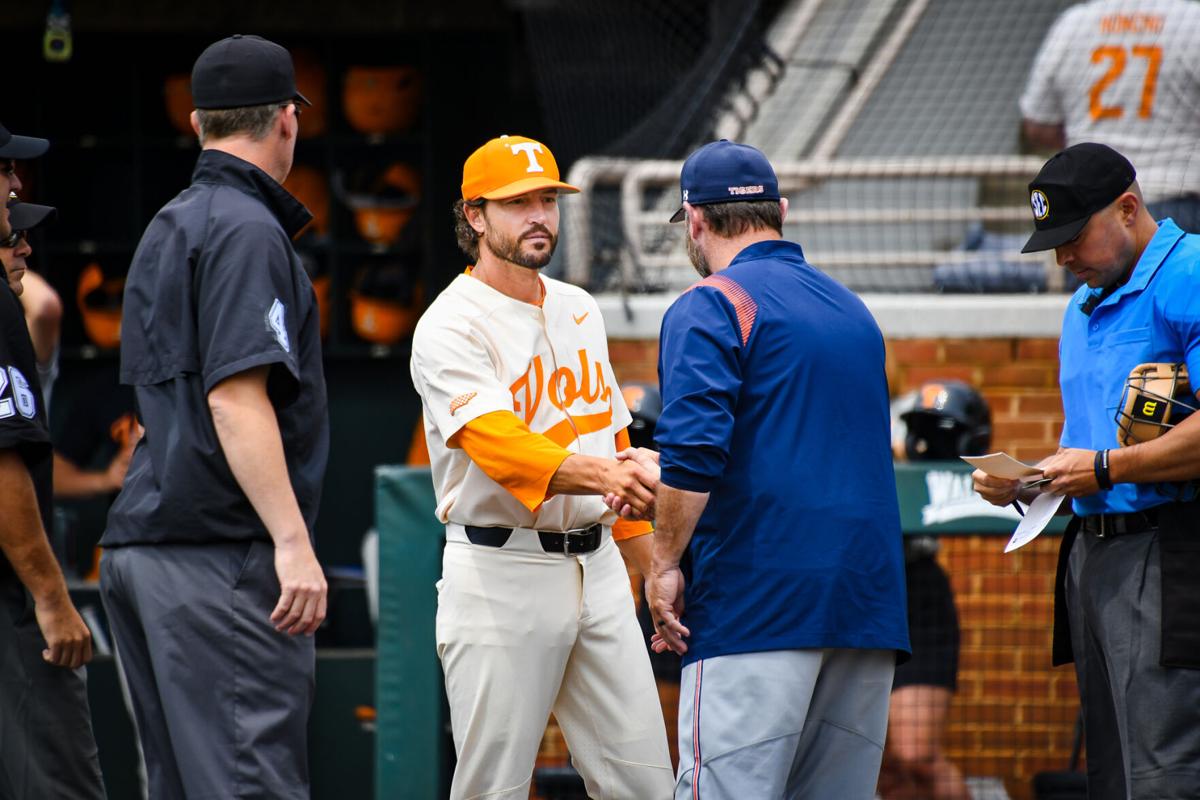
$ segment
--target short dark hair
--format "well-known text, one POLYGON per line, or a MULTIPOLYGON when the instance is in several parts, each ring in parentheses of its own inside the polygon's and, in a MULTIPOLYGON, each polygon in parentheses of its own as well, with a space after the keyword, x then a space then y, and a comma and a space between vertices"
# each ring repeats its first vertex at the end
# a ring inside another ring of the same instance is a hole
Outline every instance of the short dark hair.
POLYGON ((471 225, 465 214, 465 206, 470 205, 482 210, 487 200, 482 199, 467 201, 460 198, 455 203, 453 207, 453 213, 455 224, 455 234, 459 248, 474 262, 478 260, 479 250, 479 234, 471 225))
POLYGON ((196 109, 200 131, 200 141, 202 145, 207 139, 219 139, 244 133, 257 142, 267 136, 274 122, 276 113, 279 109, 291 105, 292 101, 280 103, 224 109, 196 109))
POLYGON ((706 204, 699 206, 708 227, 718 236, 727 238, 741 235, 749 231, 769 229, 782 234, 783 215, 780 200, 759 200, 706 204))

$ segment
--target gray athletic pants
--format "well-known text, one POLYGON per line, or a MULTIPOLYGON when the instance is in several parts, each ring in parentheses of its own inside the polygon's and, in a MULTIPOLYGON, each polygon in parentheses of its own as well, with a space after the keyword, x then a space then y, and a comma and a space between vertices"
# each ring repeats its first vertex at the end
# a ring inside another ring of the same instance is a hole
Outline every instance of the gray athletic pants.
POLYGON ((679 712, 679 768, 675 800, 776 800, 869 800, 874 797, 885 739, 895 660, 894 650, 825 649, 772 651, 722 656, 693 662, 682 670, 679 712))
POLYGON ((41 656, 46 644, 36 621, 32 599, 22 585, 11 575, 0 580, 0 800, 101 800, 105 796, 88 703, 85 668, 74 670, 48 664, 41 656))
POLYGON ((307 722, 315 687, 315 650, 313 638, 277 633, 268 618, 280 598, 271 542, 199 544, 134 546, 106 549, 101 566, 102 597, 117 648, 128 678, 140 740, 144 750, 151 799, 162 800, 227 800, 231 798, 308 798, 307 722))
POLYGON ((1089 800, 1193 800, 1200 797, 1200 670, 1162 667, 1159 663, 1161 643, 1161 573, 1157 530, 1105 538, 1080 531, 1072 547, 1065 589, 1076 670, 1084 713, 1089 800))

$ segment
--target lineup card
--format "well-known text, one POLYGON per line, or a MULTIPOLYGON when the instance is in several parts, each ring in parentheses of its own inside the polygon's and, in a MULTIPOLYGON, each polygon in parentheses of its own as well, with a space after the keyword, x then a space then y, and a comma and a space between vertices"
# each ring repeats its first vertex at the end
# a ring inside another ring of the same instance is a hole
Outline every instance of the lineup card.
POLYGON ((966 462, 988 474, 993 476, 1011 480, 1040 476, 1042 471, 1038 467, 1019 461, 1006 453, 999 452, 982 456, 960 457, 966 462))
MULTIPOLYGON (((1055 515, 1064 499, 1062 495, 1044 493, 1037 496, 1025 512, 1011 538, 1005 547, 1004 552, 1009 553, 1032 541, 1044 530, 1055 515)), ((964 461, 990 475, 1010 480, 1027 480, 1027 483, 1035 483, 1043 473, 1038 467, 1022 462, 1003 452, 971 457, 961 457, 964 461)))

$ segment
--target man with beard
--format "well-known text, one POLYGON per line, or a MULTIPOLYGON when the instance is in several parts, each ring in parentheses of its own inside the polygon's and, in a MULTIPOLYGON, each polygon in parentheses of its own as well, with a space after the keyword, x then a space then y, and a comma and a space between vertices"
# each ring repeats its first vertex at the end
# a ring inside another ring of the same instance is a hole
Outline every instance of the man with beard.
POLYGON ((702 280, 676 300, 664 317, 660 338, 659 374, 664 406, 654 435, 662 457, 652 564, 646 590, 660 652, 667 647, 683 655, 677 798, 872 798, 884 745, 894 665, 909 649, 900 525, 890 446, 890 419, 882 334, 860 298, 807 263, 799 246, 780 237, 787 206, 767 157, 752 147, 723 140, 703 146, 687 159, 681 173, 682 206, 671 221, 685 221, 688 250, 702 280), (690 552, 686 594, 681 559, 690 552))
POLYGON ((662 798, 671 796, 673 782, 660 704, 637 621, 622 554, 644 573, 649 567, 650 525, 618 519, 600 497, 616 494, 639 515, 649 511, 655 482, 650 472, 633 460, 615 461, 615 454, 628 448, 630 415, 612 373, 602 317, 594 300, 583 290, 539 275, 553 254, 558 230, 560 193, 579 190, 560 181, 557 164, 546 146, 525 137, 501 136, 476 149, 464 166, 462 198, 455 206, 457 241, 475 263, 449 285, 422 316, 414 336, 411 373, 423 403, 425 431, 440 520, 447 526, 443 574, 438 584, 437 647, 444 671, 458 761, 450 797, 527 798, 538 747, 550 713, 554 712, 591 797, 662 798))

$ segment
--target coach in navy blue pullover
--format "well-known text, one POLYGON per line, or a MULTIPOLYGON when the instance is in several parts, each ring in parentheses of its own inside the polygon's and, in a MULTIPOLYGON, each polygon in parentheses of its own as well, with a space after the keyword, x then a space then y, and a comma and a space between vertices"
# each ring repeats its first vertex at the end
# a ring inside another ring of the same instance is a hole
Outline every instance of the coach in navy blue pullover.
POLYGON ((664 405, 655 436, 661 455, 653 570, 647 589, 660 646, 684 653, 684 701, 680 714, 681 788, 710 779, 710 788, 737 787, 742 796, 871 797, 877 775, 895 659, 909 650, 900 526, 889 440, 889 414, 882 333, 855 294, 807 263, 799 246, 780 239, 786 207, 769 162, 754 148, 721 140, 698 150, 685 163, 682 180, 688 251, 703 278, 668 309, 661 331, 659 369, 664 405), (746 749, 767 748, 762 761, 750 769, 745 761, 746 749), (678 566, 686 548, 691 558, 687 578, 678 566), (829 737, 848 739, 831 748, 829 737))

